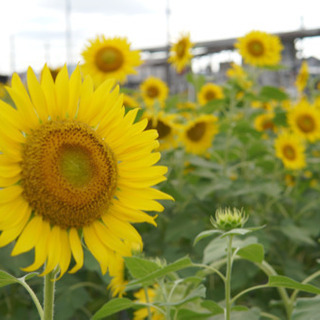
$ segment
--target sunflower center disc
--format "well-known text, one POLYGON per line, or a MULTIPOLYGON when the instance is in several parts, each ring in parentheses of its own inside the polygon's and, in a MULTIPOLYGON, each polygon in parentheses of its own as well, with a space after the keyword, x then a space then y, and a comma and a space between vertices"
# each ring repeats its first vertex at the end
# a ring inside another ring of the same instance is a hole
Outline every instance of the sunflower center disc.
POLYGON ((289 145, 285 145, 282 150, 285 157, 290 160, 294 160, 296 158, 296 154, 294 149, 293 147, 289 145))
POLYGON ((260 41, 254 40, 248 44, 248 51, 254 56, 261 56, 264 52, 264 48, 263 44, 260 41))
POLYGON ((211 91, 207 91, 205 95, 206 102, 207 100, 208 102, 216 98, 216 95, 214 91, 210 90, 211 91))
POLYGON ((103 47, 96 53, 95 60, 97 67, 101 70, 105 72, 109 72, 118 70, 123 64, 124 60, 122 53, 116 48, 112 47, 103 47))
POLYGON ((200 122, 196 124, 191 128, 187 131, 187 135, 191 141, 197 141, 201 140, 201 139, 205 133, 206 129, 206 125, 205 122, 200 122))
POLYGON ((150 98, 154 98, 158 96, 159 95, 159 91, 157 87, 153 86, 149 86, 147 89, 147 96, 150 98))
POLYGON ((117 163, 112 151, 105 142, 96 135, 95 131, 86 125, 75 121, 67 120, 49 122, 42 125, 28 136, 23 149, 22 162, 22 186, 24 190, 23 195, 34 211, 52 224, 67 229, 73 227, 79 228, 88 225, 100 217, 108 207, 114 195, 117 183, 117 163))
POLYGON ((186 44, 184 40, 182 40, 178 42, 177 47, 176 53, 177 53, 178 58, 182 58, 184 56, 186 49, 186 44))
POLYGON ((311 116, 307 115, 303 115, 297 119, 297 124, 300 129, 304 132, 306 133, 313 132, 315 129, 315 124, 314 120, 311 116))

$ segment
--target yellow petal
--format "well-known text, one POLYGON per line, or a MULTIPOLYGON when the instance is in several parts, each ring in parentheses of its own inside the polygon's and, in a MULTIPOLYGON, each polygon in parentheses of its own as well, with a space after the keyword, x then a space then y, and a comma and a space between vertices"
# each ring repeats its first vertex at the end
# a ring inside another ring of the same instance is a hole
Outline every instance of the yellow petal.
POLYGON ((74 118, 77 112, 79 99, 80 98, 81 82, 81 76, 80 69, 79 65, 77 65, 70 78, 70 82, 69 103, 67 110, 68 115, 70 118, 74 118))
POLYGON ((119 166, 119 170, 129 170, 129 171, 142 168, 151 166, 158 162, 160 160, 161 156, 162 155, 158 152, 154 152, 156 153, 151 153, 145 157, 140 159, 135 160, 137 161, 123 162, 119 163, 118 168, 119 166))
POLYGON ((19 175, 17 175, 17 176, 9 178, 5 178, 0 176, 0 188, 5 188, 11 186, 15 184, 19 181, 21 180, 21 176, 19 175))
POLYGON ((3 206, 1 206, 0 228, 2 230, 12 228, 21 223, 22 220, 24 220, 26 215, 27 215, 28 219, 31 215, 32 210, 29 206, 27 202, 22 198, 18 198, 13 202, 15 203, 10 203, 10 207, 6 204, 3 206))
POLYGON ((1 204, 12 201, 19 197, 21 194, 23 190, 21 187, 21 186, 16 185, 18 186, 11 186, 0 190, 0 204, 1 204))
POLYGON ((58 278, 56 279, 58 280, 62 277, 67 270, 69 266, 71 258, 71 251, 68 237, 68 233, 67 230, 61 230, 60 236, 60 240, 61 246, 62 247, 61 251, 60 264, 59 262, 60 268, 60 274, 58 278))
POLYGON ((56 119, 57 114, 56 101, 54 86, 54 82, 50 71, 46 64, 45 65, 42 72, 41 77, 41 87, 44 94, 45 95, 46 103, 48 110, 48 114, 53 118, 51 119, 56 119))
POLYGON ((36 216, 31 219, 22 232, 20 236, 15 245, 11 254, 12 255, 14 256, 28 251, 32 249, 36 244, 39 240, 42 234, 42 217, 40 216, 36 216))
POLYGON ((76 262, 75 266, 68 272, 70 273, 74 273, 80 269, 83 265, 83 251, 81 241, 80 241, 77 229, 73 228, 72 227, 69 231, 69 241, 73 257, 76 262))
POLYGON ((55 81, 55 91, 56 101, 57 115, 60 117, 64 118, 66 114, 69 103, 69 82, 68 71, 66 65, 64 65, 64 66, 58 74, 55 81))
POLYGON ((29 128, 27 123, 24 120, 23 122, 20 113, 10 105, 0 100, 0 123, 7 122, 12 126, 13 126, 17 129, 24 131, 26 131, 26 128, 29 128))

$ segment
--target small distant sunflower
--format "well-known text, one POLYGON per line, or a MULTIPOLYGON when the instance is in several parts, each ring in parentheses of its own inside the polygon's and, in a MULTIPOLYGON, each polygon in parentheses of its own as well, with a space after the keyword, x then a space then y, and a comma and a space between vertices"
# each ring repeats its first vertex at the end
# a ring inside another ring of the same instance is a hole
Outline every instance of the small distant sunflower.
POLYGON ((277 137, 275 141, 275 146, 276 156, 281 159, 283 163, 286 168, 295 170, 304 168, 306 166, 305 157, 305 147, 299 136, 285 132, 277 137))
POLYGON ((127 94, 124 94, 123 97, 123 105, 127 108, 134 108, 139 107, 139 103, 134 98, 127 94))
POLYGON ((140 51, 136 50, 131 50, 130 44, 126 38, 115 37, 107 39, 102 35, 93 40, 88 41, 91 42, 82 53, 84 61, 83 65, 81 67, 82 72, 86 75, 88 74, 92 76, 95 85, 101 84, 104 80, 112 78, 122 83, 126 81, 127 74, 136 74, 135 68, 141 65, 140 51))
POLYGON ((95 90, 90 76, 86 77, 82 83, 79 66, 69 78, 66 65, 58 74, 54 82, 48 67, 44 68, 40 84, 31 68, 27 72, 27 91, 16 73, 12 78, 12 86, 8 90, 16 109, 1 101, 0 158, 0 247, 4 246, 16 240, 12 255, 20 254, 34 249, 35 255, 34 263, 23 270, 33 271, 45 265, 44 275, 59 267, 61 277, 68 269, 73 255, 75 265, 69 272, 75 272, 83 266, 83 255, 82 238, 88 249, 99 263, 103 274, 112 265, 116 255, 123 256, 131 255, 131 243, 142 243, 141 237, 130 222, 148 222, 154 224, 154 218, 145 213, 145 210, 162 211, 163 207, 155 199, 170 199, 170 196, 151 187, 164 179, 166 167, 153 165, 160 159, 160 154, 152 151, 160 145, 156 139, 158 135, 155 130, 145 130, 147 120, 135 122, 138 109, 131 110, 125 116, 122 98, 113 80, 106 81, 95 90))
POLYGON ((168 60, 168 62, 172 64, 176 69, 178 73, 182 72, 185 67, 189 65, 190 65, 192 56, 191 50, 194 44, 190 41, 190 34, 186 33, 187 34, 182 34, 179 40, 175 43, 173 45, 170 50, 170 56, 168 60))
POLYGON ((202 115, 197 118, 188 122, 184 127, 180 135, 180 139, 184 145, 187 152, 195 154, 204 154, 207 150, 207 149, 211 147, 214 136, 218 133, 218 127, 217 123, 218 119, 215 115, 202 115))
POLYGON ((146 112, 142 117, 146 117, 148 120, 148 124, 146 129, 156 129, 159 135, 158 138, 160 144, 159 146, 159 150, 168 150, 173 148, 177 146, 177 138, 178 130, 177 126, 174 121, 178 117, 174 114, 165 114, 164 112, 160 112, 156 115, 151 115, 146 112))
POLYGON ((298 91, 301 93, 305 88, 307 84, 309 77, 309 70, 308 65, 306 61, 303 61, 300 69, 296 79, 296 84, 295 82, 298 91))
POLYGON ((269 131, 275 131, 275 125, 273 121, 275 114, 273 113, 266 113, 257 116, 254 121, 254 126, 256 130, 260 132, 269 131))
MULTIPOLYGON (((157 286, 146 288, 148 297, 149 303, 156 301, 159 294, 158 292, 159 290, 157 286)), ((134 314, 133 320, 144 320, 148 318, 148 309, 146 308, 142 308, 140 309, 135 311, 134 314)), ((147 303, 147 299, 145 291, 146 290, 142 288, 134 294, 134 298, 135 297, 137 302, 143 303, 147 303)), ((165 320, 165 316, 160 311, 155 308, 151 307, 150 309, 152 316, 152 320, 165 320)))
POLYGON ((287 114, 288 123, 294 132, 298 134, 302 137, 312 142, 320 139, 320 111, 315 107, 311 105, 305 100, 301 100, 295 107, 290 110, 287 114))
POLYGON ((251 107, 255 109, 262 109, 267 111, 271 111, 275 108, 276 104, 274 101, 252 101, 251 103, 251 107))
POLYGON ((272 66, 276 65, 280 62, 281 58, 281 52, 283 48, 279 37, 260 31, 252 31, 243 37, 239 38, 235 45, 241 55, 246 63, 255 66, 259 67, 268 66, 272 66))
POLYGON ((203 106, 204 105, 211 101, 218 99, 222 99, 224 98, 224 94, 222 89, 223 88, 218 85, 212 83, 208 83, 204 85, 203 85, 198 94, 198 100, 201 106, 202 105, 203 106))
POLYGON ((143 82, 140 86, 142 97, 147 107, 151 107, 156 103, 154 102, 159 101, 162 106, 164 102, 167 98, 169 91, 169 89, 166 83, 159 78, 151 76, 144 80, 143 82))

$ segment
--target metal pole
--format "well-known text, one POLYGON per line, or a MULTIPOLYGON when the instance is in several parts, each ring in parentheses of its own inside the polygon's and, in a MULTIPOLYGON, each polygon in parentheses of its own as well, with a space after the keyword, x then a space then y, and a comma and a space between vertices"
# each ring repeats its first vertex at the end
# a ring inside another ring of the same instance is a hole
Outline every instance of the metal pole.
MULTIPOLYGON (((167 0, 166 15, 167 36, 167 59, 169 58, 170 48, 170 12, 170 0, 167 0)), ((169 87, 170 89, 170 70, 170 66, 168 62, 166 62, 166 80, 169 87)))

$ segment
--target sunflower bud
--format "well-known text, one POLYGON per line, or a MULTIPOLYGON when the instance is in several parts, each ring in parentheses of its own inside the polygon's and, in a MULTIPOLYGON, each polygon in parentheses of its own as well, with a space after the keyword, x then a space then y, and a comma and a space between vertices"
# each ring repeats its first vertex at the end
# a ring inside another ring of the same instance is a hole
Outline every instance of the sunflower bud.
POLYGON ((215 216, 215 220, 212 216, 210 220, 215 229, 216 228, 224 231, 228 231, 232 229, 238 228, 242 228, 248 219, 248 217, 243 210, 244 209, 238 210, 237 208, 233 208, 233 211, 229 208, 218 208, 216 211, 215 216))

